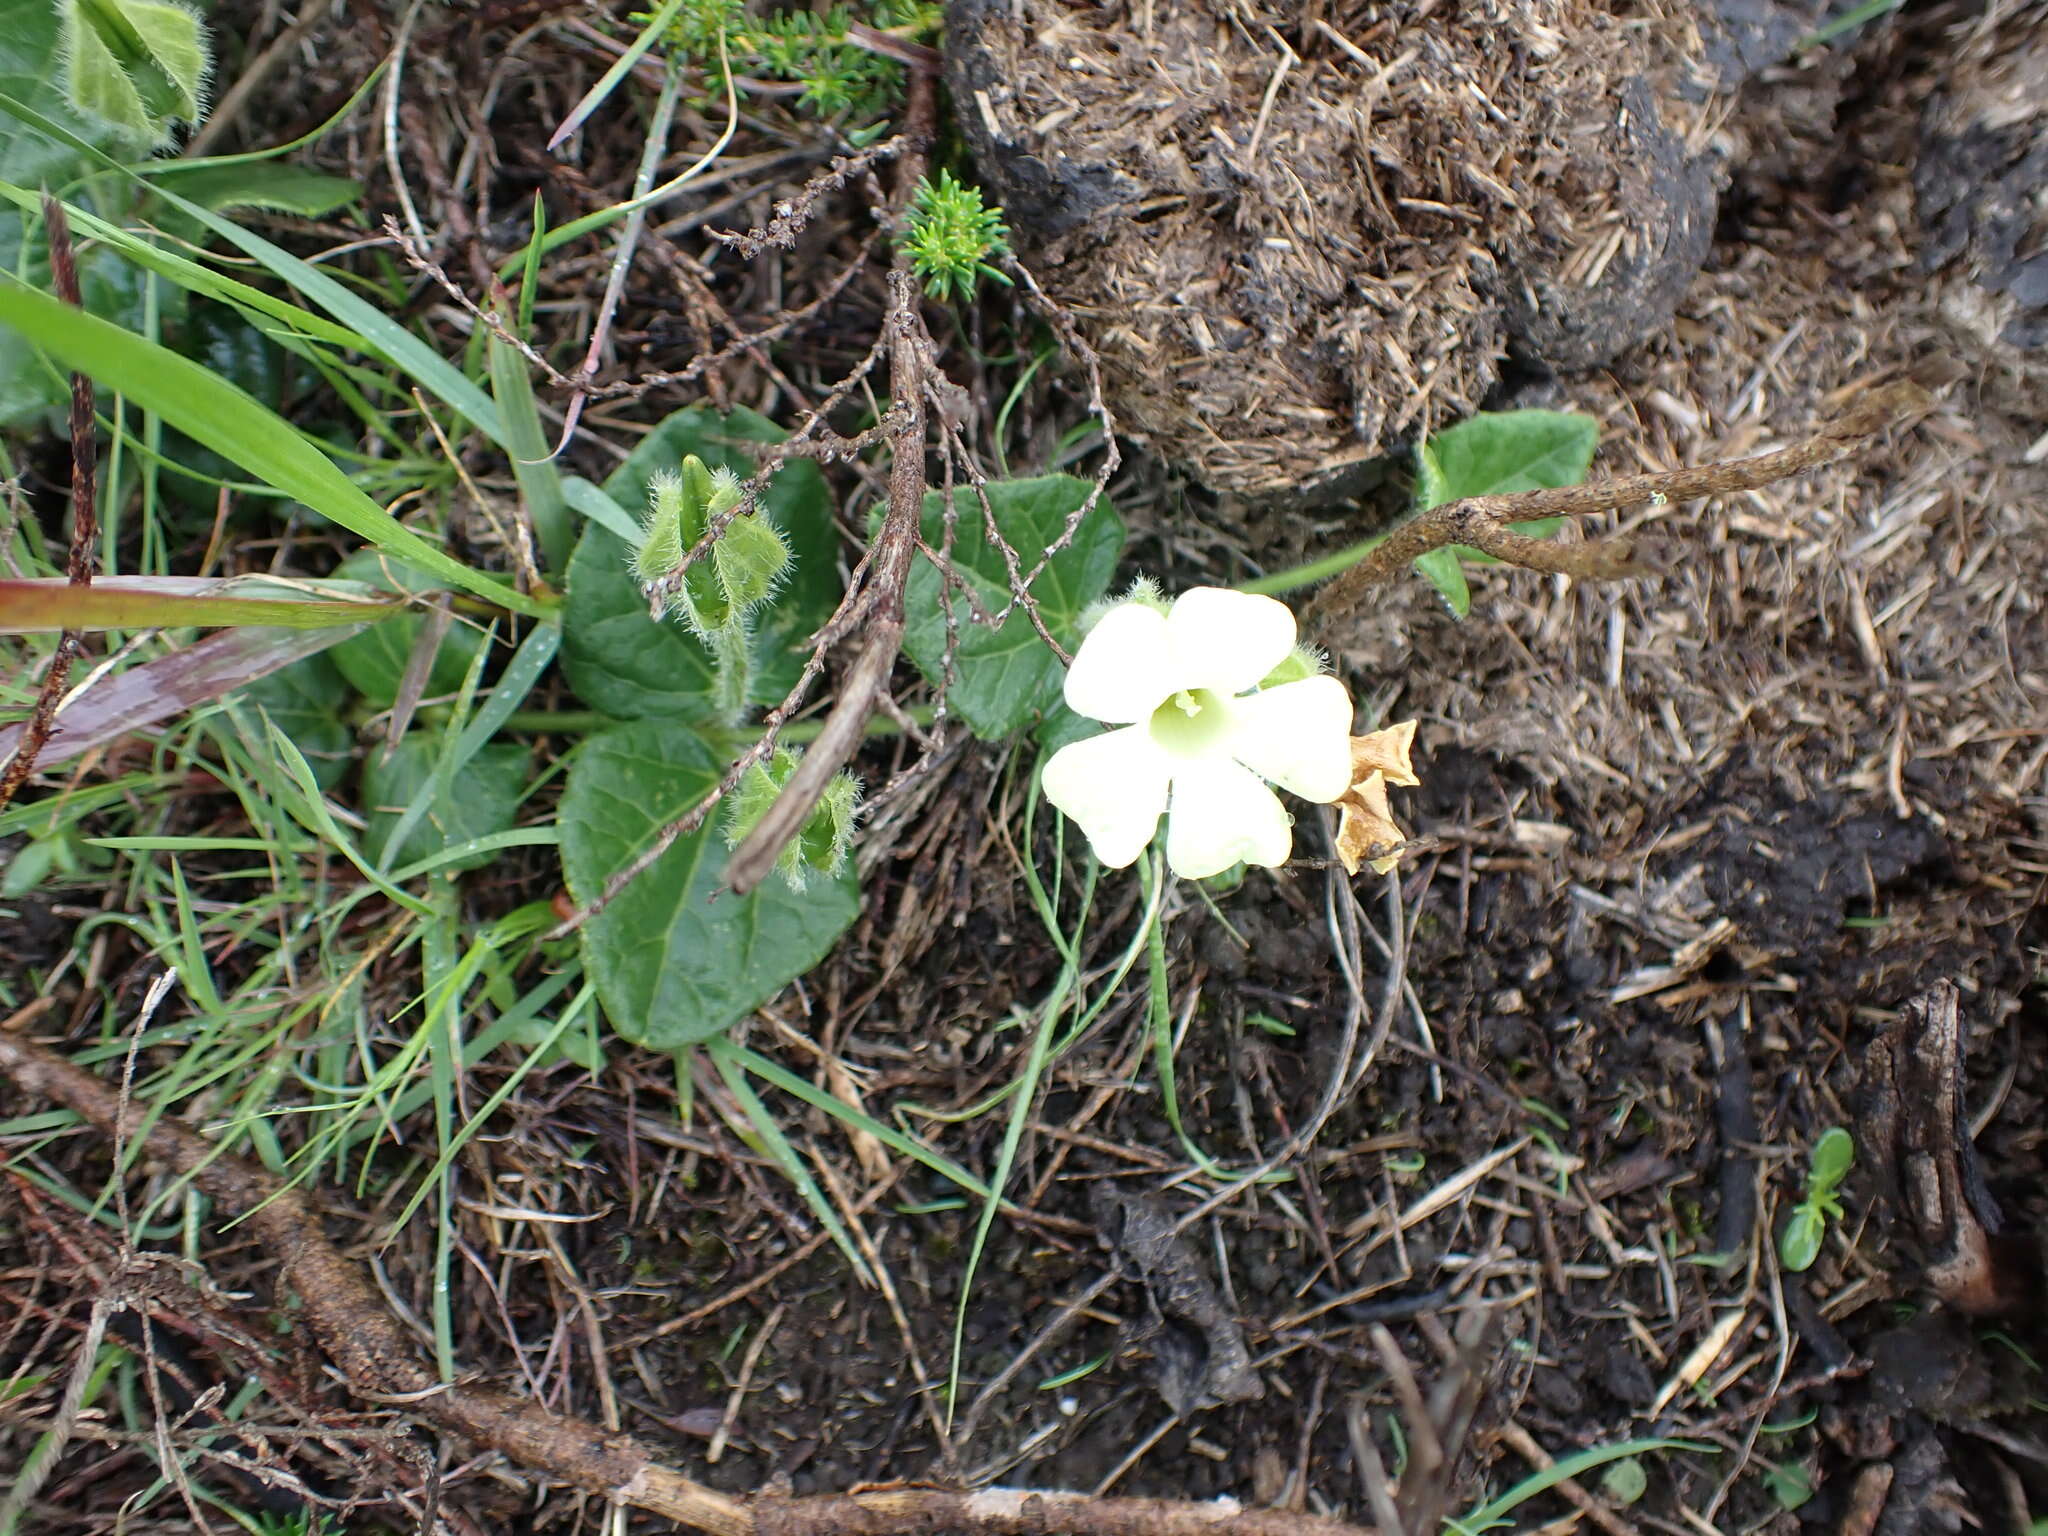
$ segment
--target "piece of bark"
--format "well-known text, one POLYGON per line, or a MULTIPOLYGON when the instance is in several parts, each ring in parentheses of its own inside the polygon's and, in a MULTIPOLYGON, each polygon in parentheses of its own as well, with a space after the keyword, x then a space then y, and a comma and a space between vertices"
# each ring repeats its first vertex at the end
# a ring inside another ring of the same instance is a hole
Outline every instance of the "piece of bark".
POLYGON ((2000 1239, 2002 1217, 1984 1182, 1970 1134, 1963 1096, 1964 1048, 1958 988, 1944 979, 1907 1003, 1894 1023, 1872 1043, 1865 1080, 1866 1122, 1875 1162, 1892 1210, 1892 1226, 1905 1232, 1920 1249, 1926 1283, 1944 1302, 1972 1316, 2008 1316, 2040 1300, 2040 1266, 2025 1244, 2000 1239))

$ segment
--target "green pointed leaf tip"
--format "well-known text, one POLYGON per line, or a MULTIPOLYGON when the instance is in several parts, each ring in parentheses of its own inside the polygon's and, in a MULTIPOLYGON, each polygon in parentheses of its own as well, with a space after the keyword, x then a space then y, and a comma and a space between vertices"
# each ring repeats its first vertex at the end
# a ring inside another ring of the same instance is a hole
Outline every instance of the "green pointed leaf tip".
MULTIPOLYGON (((722 890, 727 844, 716 828, 704 827, 679 840, 579 932, 587 964, 615 1029, 625 1039, 653 1049, 674 1050, 717 1037, 821 959, 859 912, 859 894, 850 873, 811 881, 801 896, 773 880, 740 897, 722 890)), ((572 760, 559 814, 564 875, 573 898, 585 904, 665 826, 697 805, 719 780, 722 763, 711 747, 686 725, 667 720, 642 720, 607 731, 587 741, 572 760)))
MULTIPOLYGON (((933 686, 949 686, 949 705, 980 739, 1010 736, 1058 705, 1065 667, 1043 643, 1020 604, 997 629, 973 621, 971 607, 959 590, 947 591, 929 557, 916 556, 907 584, 905 650, 933 686), (955 640, 958 644, 949 672, 947 650, 955 640), (949 637, 948 604, 955 624, 949 637)), ((1078 644, 1083 613, 1108 590, 1126 538, 1122 521, 1103 497, 1080 522, 1073 539, 1038 576, 1033 592, 1048 631, 1070 652, 1078 644)), ((996 525, 1025 572, 1034 567, 1093 489, 1091 481, 1054 475, 988 484, 985 489, 996 525)), ((1010 605, 1009 578, 1002 552, 989 540, 981 500, 970 486, 953 492, 957 517, 951 557, 956 574, 969 584, 981 609, 992 614, 1010 605)), ((946 501, 942 492, 928 493, 922 515, 924 541, 937 550, 946 536, 946 501)))
POLYGON ((322 790, 332 790, 347 774, 354 746, 353 734, 341 715, 350 688, 328 655, 309 656, 251 683, 240 690, 244 697, 261 707, 270 720, 300 749, 322 790))
POLYGON ((307 218, 322 217, 357 201, 364 191, 361 182, 272 161, 257 161, 207 165, 154 173, 153 185, 176 193, 205 208, 216 211, 249 207, 275 210, 307 218))
POLYGON ((1260 684, 1261 689, 1268 689, 1318 676, 1325 670, 1326 656, 1318 649, 1311 646, 1297 646, 1260 684))
MULTIPOLYGON (((617 534, 594 522, 586 525, 568 569, 562 660, 569 682, 586 705, 618 718, 706 719, 717 713, 714 664, 705 641, 682 625, 651 618, 634 563, 634 549, 617 534)), ((835 563, 839 540, 830 494, 815 464, 797 459, 780 467, 761 497, 762 516, 781 534, 792 560, 774 601, 756 615, 751 643, 750 703, 772 704, 784 696, 800 671, 810 637, 834 609, 842 593, 835 563)), ((692 454, 743 481, 755 472, 748 446, 780 441, 782 432, 759 414, 739 409, 726 416, 694 408, 673 414, 644 438, 603 489, 621 507, 652 506, 651 483, 692 454)))
POLYGON ((1448 546, 1427 552, 1415 560, 1413 568, 1435 587, 1453 614, 1462 620, 1470 614, 1470 588, 1460 560, 1467 552, 1462 546, 1448 546))

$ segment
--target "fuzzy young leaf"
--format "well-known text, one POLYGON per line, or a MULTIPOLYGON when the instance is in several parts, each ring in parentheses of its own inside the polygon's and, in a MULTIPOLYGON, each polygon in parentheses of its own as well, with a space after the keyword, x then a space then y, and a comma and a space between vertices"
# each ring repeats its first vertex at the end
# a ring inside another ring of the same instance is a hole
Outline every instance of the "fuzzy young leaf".
MULTIPOLYGON (((616 717, 708 718, 716 712, 716 678, 708 647, 682 625, 650 618, 624 539, 594 522, 585 527, 569 566, 562 658, 571 685, 587 705, 616 717)), ((807 640, 835 607, 841 592, 835 562, 838 540, 830 494, 815 464, 800 460, 783 465, 762 497, 763 513, 780 531, 793 560, 775 599, 758 614, 753 637, 752 702, 769 704, 783 697, 801 668, 807 640)), ((782 431, 756 413, 738 409, 725 417, 692 408, 671 415, 645 437, 603 487, 621 507, 647 506, 651 480, 693 454, 744 479, 755 471, 747 445, 778 442, 782 431)))
POLYGON ((732 610, 743 615, 751 613, 775 593, 791 565, 788 547, 776 527, 757 513, 736 516, 711 548, 710 559, 720 590, 732 610))
POLYGON ((116 127, 142 148, 164 142, 170 122, 198 120, 211 52, 198 14, 168 0, 59 0, 67 93, 73 106, 116 127))
MULTIPOLYGON (((859 895, 851 874, 813 880, 801 896, 773 880, 740 897, 721 889, 728 847, 714 826, 681 838, 579 932, 585 958, 613 1026, 623 1038, 658 1050, 675 1050, 718 1036, 822 958, 859 911, 859 895)), ((690 727, 669 721, 643 720, 609 730, 585 742, 572 760, 559 814, 564 875, 573 898, 584 904, 668 823, 696 805, 718 782, 722 762, 690 727)))
POLYGON ((850 773, 842 771, 833 777, 802 829, 796 842, 805 871, 836 878, 844 871, 857 820, 861 793, 860 781, 850 773))
POLYGON ((686 455, 677 469, 663 469, 651 477, 648 494, 649 509, 634 559, 634 572, 644 587, 666 580, 676 581, 669 599, 669 609, 705 641, 732 624, 739 614, 722 589, 714 567, 702 558, 685 568, 677 580, 676 570, 707 532, 717 502, 728 509, 739 496, 737 477, 721 467, 722 483, 696 454, 686 455))
MULTIPOLYGON (((994 739, 1009 735, 1058 703, 1064 668, 1040 638, 1020 604, 996 630, 974 622, 968 600, 956 590, 949 595, 959 637, 949 695, 950 706, 979 738, 994 739)), ((1124 544, 1124 525, 1104 497, 1081 523, 1072 542, 1048 563, 1033 592, 1048 630, 1070 651, 1077 644, 1082 613, 1108 589, 1124 544)), ((986 489, 997 527, 1028 572, 1092 490, 1089 481, 1057 475, 989 484, 986 489)), ((1009 579, 1001 551, 989 541, 980 500, 970 487, 954 492, 958 515, 951 561, 984 610, 993 613, 1010 604, 1009 579)), ((948 635, 941 576, 927 557, 916 557, 907 583, 905 650, 934 687, 946 684, 948 635)), ((925 499, 922 530, 927 543, 936 550, 946 535, 944 494, 932 491, 925 499)))
POLYGON ((1267 690, 1320 675, 1325 669, 1325 657, 1315 647, 1298 646, 1260 682, 1260 690, 1267 690))
MULTIPOLYGON (((857 815, 860 787, 852 775, 843 772, 835 775, 796 837, 781 850, 774 868, 792 891, 803 892, 813 874, 836 878, 843 870, 857 815)), ((736 848, 749 836, 775 802, 801 761, 801 752, 780 747, 767 761, 751 765, 728 798, 724 832, 728 846, 736 848)))
MULTIPOLYGON (((90 208, 126 210, 125 193, 101 181, 78 185, 85 153, 33 124, 36 117, 90 150, 133 153, 136 135, 74 106, 66 90, 63 33, 57 4, 15 2, 0 7, 0 93, 21 106, 22 114, 0 108, 0 181, 20 191, 0 213, 0 269, 21 277, 30 286, 47 290, 51 282, 37 199, 27 189, 73 187, 69 200, 79 241, 78 266, 84 302, 91 312, 139 331, 151 318, 142 274, 100 240, 86 239, 90 208)), ((69 395, 67 375, 47 364, 25 340, 0 326, 0 429, 23 427, 58 418, 69 395)), ((184 313, 184 289, 161 283, 151 289, 157 324, 176 325, 184 313)))

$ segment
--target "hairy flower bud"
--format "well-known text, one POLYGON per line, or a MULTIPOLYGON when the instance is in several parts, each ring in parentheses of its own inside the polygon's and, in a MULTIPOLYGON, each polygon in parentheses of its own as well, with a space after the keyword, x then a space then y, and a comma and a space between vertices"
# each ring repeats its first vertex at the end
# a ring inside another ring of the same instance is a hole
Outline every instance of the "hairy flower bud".
POLYGON ((744 488, 730 468, 709 469, 697 455, 689 455, 677 472, 656 474, 649 483, 650 508, 634 559, 635 574, 644 588, 661 589, 668 606, 706 640, 738 624, 773 593, 792 559, 781 532, 758 512, 743 513, 728 522, 710 549, 709 556, 677 569, 715 523, 740 503, 744 488))
MULTIPOLYGON (((832 779, 795 838, 780 850, 775 867, 793 891, 802 892, 813 873, 835 878, 843 869, 857 819, 861 788, 858 780, 843 771, 832 779)), ((736 847, 751 834, 793 776, 801 759, 801 752, 779 747, 767 761, 750 766, 728 798, 725 832, 729 845, 736 847)))

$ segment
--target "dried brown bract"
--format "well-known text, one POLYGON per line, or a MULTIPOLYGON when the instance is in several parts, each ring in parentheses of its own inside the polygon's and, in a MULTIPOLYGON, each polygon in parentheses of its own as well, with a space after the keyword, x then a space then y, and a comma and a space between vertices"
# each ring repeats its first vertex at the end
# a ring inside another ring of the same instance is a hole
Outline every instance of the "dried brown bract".
POLYGON ((1351 739, 1353 785, 1338 802, 1340 817, 1336 851, 1348 874, 1355 876, 1364 864, 1378 873, 1389 873, 1398 863, 1405 836, 1393 819, 1387 791, 1389 785, 1414 786, 1421 782, 1413 771, 1410 757, 1416 722, 1408 721, 1351 739))

